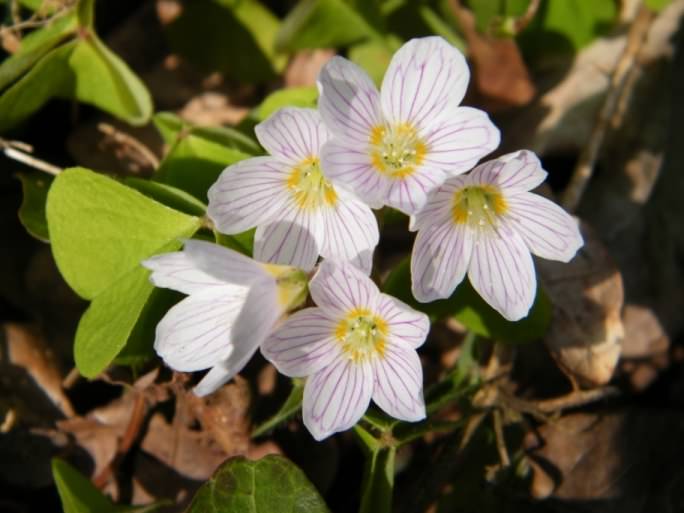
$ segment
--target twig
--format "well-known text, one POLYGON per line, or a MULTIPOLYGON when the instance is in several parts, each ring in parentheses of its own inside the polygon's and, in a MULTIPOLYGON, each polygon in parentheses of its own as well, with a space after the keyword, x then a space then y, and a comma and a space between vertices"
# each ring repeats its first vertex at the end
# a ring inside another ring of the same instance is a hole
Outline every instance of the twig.
POLYGON ((653 17, 652 12, 641 4, 627 36, 627 41, 624 49, 614 68, 609 84, 607 93, 587 142, 582 151, 569 183, 562 196, 561 203, 567 210, 574 211, 577 207, 592 175, 606 132, 626 85, 635 83, 627 79, 630 70, 633 66, 647 36, 653 17))
POLYGON ((0 147, 3 147, 3 151, 6 157, 17 161, 34 168, 55 176, 59 175, 63 170, 63 169, 47 162, 36 158, 28 154, 14 148, 9 145, 3 145, 1 140, 0 142, 0 147))
POLYGON ((139 153, 150 165, 154 169, 158 169, 160 162, 156 155, 143 143, 135 138, 131 135, 119 130, 110 124, 102 122, 97 125, 97 129, 101 132, 110 137, 119 144, 130 147, 139 153))
POLYGON ((531 0, 525 12, 519 17, 515 21, 515 33, 517 34, 524 30, 530 23, 534 18, 539 8, 540 4, 540 0, 531 0))
POLYGON ((499 456, 501 467, 504 468, 509 467, 511 463, 506 445, 503 428, 503 423, 501 410, 497 409, 493 411, 493 422, 497 449, 499 456))
POLYGON ((599 401, 619 395, 620 391, 614 387, 606 387, 588 390, 580 390, 574 391, 566 395, 545 400, 536 401, 532 403, 538 410, 544 413, 555 413, 566 409, 573 408, 599 401))

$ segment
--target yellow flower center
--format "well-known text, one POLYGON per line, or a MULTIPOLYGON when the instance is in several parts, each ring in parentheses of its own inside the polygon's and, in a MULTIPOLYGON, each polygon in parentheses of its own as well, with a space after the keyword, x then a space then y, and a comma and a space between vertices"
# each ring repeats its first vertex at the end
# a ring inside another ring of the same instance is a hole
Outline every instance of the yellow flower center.
POLYGON ((380 172, 390 177, 400 179, 410 175, 414 172, 416 167, 422 164, 427 150, 426 144, 420 138, 415 128, 407 122, 392 126, 380 125, 373 128, 370 136, 371 156, 374 167, 380 172))
POLYGON ((506 213, 508 207, 505 199, 497 187, 490 185, 482 185, 478 186, 467 186, 455 192, 453 200, 452 213, 452 218, 455 224, 460 224, 467 223, 470 227, 479 229, 490 227, 495 227, 498 219, 502 215, 506 213))
POLYGON ((343 352, 356 362, 364 361, 376 357, 384 357, 388 327, 386 321, 374 314, 369 309, 358 308, 349 312, 338 324, 335 331, 335 337, 342 347, 343 352))
POLYGON ((325 179, 320 167, 320 162, 318 158, 313 156, 304 160, 292 169, 291 173, 287 181, 287 187, 293 195, 296 203, 301 209, 317 209, 325 205, 330 206, 334 206, 337 201, 337 195, 334 188, 330 182, 325 179))

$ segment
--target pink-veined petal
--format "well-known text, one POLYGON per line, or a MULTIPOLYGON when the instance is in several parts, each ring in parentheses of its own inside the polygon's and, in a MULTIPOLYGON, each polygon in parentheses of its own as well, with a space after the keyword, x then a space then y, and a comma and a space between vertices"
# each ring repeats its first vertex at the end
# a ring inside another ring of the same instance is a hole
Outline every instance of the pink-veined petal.
POLYGON ((452 211, 454 203, 454 194, 466 184, 466 176, 455 176, 447 179, 443 184, 431 191, 424 207, 416 214, 412 216, 409 228, 413 232, 429 226, 446 223, 452 219, 452 211))
POLYGON ((324 242, 320 252, 323 257, 350 261, 367 274, 370 274, 373 261, 373 252, 379 241, 379 233, 377 221, 371 209, 348 192, 338 189, 338 203, 333 207, 324 210, 324 242))
POLYGON ((249 288, 241 286, 226 285, 222 287, 211 288, 187 297, 171 308, 157 326, 154 347, 156 351, 168 366, 175 370, 188 372, 206 369, 226 358, 233 352, 232 331, 246 300, 249 288))
POLYGON ((254 239, 254 257, 259 261, 283 265, 291 265, 308 271, 313 268, 318 258, 323 242, 322 219, 319 213, 299 207, 292 199, 281 213, 279 219, 268 224, 257 227, 254 239))
POLYGON ((309 291, 316 305, 329 312, 333 317, 341 312, 345 315, 351 310, 357 308, 365 308, 374 309, 380 296, 379 289, 373 281, 354 265, 348 262, 329 259, 322 262, 309 284, 309 291))
POLYGON ((210 288, 225 286, 225 282, 199 269, 186 253, 181 251, 153 256, 140 264, 151 270, 150 280, 156 287, 169 288, 189 295, 210 288))
POLYGON ((528 315, 536 294, 536 277, 530 252, 521 236, 501 223, 496 232, 478 234, 474 244, 468 275, 471 283, 476 291, 495 309, 505 318, 511 321, 517 321, 528 315))
POLYGON ((416 310, 399 300, 391 296, 382 293, 378 308, 378 312, 382 318, 387 322, 389 329, 389 336, 391 340, 399 340, 407 344, 414 349, 421 346, 424 342, 430 329, 430 322, 428 316, 423 313, 416 310))
POLYGON ((346 356, 340 356, 308 379, 305 385, 302 408, 304 424, 316 440, 321 440, 336 432, 343 431, 352 427, 362 416, 367 409, 373 392, 373 374, 371 366, 368 361, 355 362, 346 356))
POLYGON ((468 175, 470 182, 475 185, 482 184, 492 184, 500 188, 506 195, 510 195, 531 190, 541 184, 547 178, 547 173, 542 168, 539 159, 533 152, 526 150, 521 150, 516 152, 507 154, 478 166, 468 175))
POLYGON ((263 122, 256 125, 255 132, 260 144, 274 157, 294 167, 306 159, 319 156, 321 147, 328 138, 328 132, 318 112, 314 109, 290 107, 280 109, 263 122))
POLYGON ((445 223, 427 226, 419 230, 414 243, 411 259, 411 271, 412 291, 415 298, 421 302, 429 302, 450 297, 463 279, 470 263, 473 249, 472 232, 466 224, 456 224, 450 221, 445 223))
POLYGON ((484 111, 467 107, 459 107, 452 115, 435 124, 431 124, 424 134, 428 149, 425 159, 427 165, 441 169, 448 175, 457 175, 468 171, 482 158, 497 148, 500 142, 500 132, 484 111))
POLYGON ((381 409, 391 416, 400 420, 412 422, 423 420, 426 416, 425 404, 423 396, 423 375, 421 362, 415 350, 408 345, 394 342, 388 344, 382 357, 373 360, 374 384, 372 399, 381 409))
POLYGON ((372 128, 382 123, 379 93, 369 76, 357 65, 346 59, 336 56, 323 66, 318 78, 319 97, 318 104, 320 113, 328 128, 334 137, 341 137, 365 145, 369 142, 372 128))
POLYGON ((470 75, 468 67, 462 53, 438 36, 411 39, 394 54, 383 80, 381 91, 382 112, 388 121, 393 124, 408 123, 420 129, 424 129, 441 118, 453 115, 465 94, 470 75))
POLYGON ((570 261, 583 244, 583 239, 580 233, 577 221, 559 206, 549 200, 535 194, 525 192, 507 198, 508 212, 506 216, 507 221, 521 236, 532 253, 543 258, 565 262, 570 261))
POLYGON ((367 144, 361 145, 342 140, 332 139, 323 146, 321 161, 324 174, 329 180, 346 188, 354 193, 372 208, 379 208, 383 206, 386 195, 391 183, 390 179, 379 172, 373 167, 367 144))
POLYGON ((277 320, 283 313, 282 308, 277 300, 277 291, 272 281, 264 279, 252 284, 242 309, 234 322, 231 333, 232 351, 227 358, 217 363, 194 388, 194 393, 200 397, 211 393, 231 379, 244 368, 256 351, 272 331, 277 320))
POLYGON ((211 186, 208 192, 209 203, 207 213, 219 231, 228 234, 239 233, 272 220, 277 217, 290 196, 286 186, 290 171, 288 166, 272 157, 255 157, 241 161, 226 168, 215 183, 211 186))
POLYGON ((313 374, 329 364, 341 354, 341 345, 336 342, 334 334, 337 323, 324 314, 320 308, 307 308, 292 315, 279 325, 261 347, 262 354, 282 373, 291 377, 305 377, 313 374))
POLYGON ((258 280, 270 280, 275 287, 275 279, 267 273, 263 266, 256 261, 238 252, 214 243, 198 240, 186 240, 184 244, 184 252, 187 256, 199 269, 213 277, 226 283, 249 285, 258 280))
POLYGON ((421 166, 413 171, 413 173, 405 177, 392 179, 385 200, 386 204, 408 215, 414 215, 424 208, 429 194, 433 190, 442 184, 446 177, 443 171, 435 167, 421 166))

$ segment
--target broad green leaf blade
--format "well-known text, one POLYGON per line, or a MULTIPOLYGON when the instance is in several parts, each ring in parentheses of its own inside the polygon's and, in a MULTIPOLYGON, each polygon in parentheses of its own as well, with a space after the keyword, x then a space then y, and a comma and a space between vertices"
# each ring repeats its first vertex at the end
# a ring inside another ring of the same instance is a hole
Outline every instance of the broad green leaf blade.
POLYGON ((394 479, 396 448, 392 447, 381 447, 367 455, 366 469, 364 478, 361 505, 359 513, 391 513, 392 509, 392 499, 394 479))
POLYGON ((105 496, 86 478, 70 465, 61 459, 56 458, 52 459, 52 474, 62 503, 63 513, 145 513, 152 512, 165 504, 160 503, 144 506, 116 506, 105 496))
POLYGON ((191 236, 199 228, 200 220, 169 208, 114 180, 82 168, 72 168, 66 170, 55 179, 48 195, 47 206, 47 217, 55 260, 65 280, 78 294, 87 299, 92 299, 139 266, 141 261, 158 252, 171 242, 191 236))
POLYGON ((154 288, 149 279, 149 271, 141 267, 137 267, 124 276, 119 278, 109 287, 98 295, 94 299, 80 320, 75 337, 74 348, 74 359, 79 372, 87 378, 93 378, 106 369, 126 345, 154 288))
POLYGON ((46 54, 20 79, 4 90, 0 98, 0 133, 6 132, 27 118, 53 97, 70 97, 74 87, 75 76, 67 63, 77 44, 77 41, 72 41, 55 48, 46 54))
POLYGON ((32 32, 22 39, 19 51, 4 60, 0 66, 0 90, 4 89, 26 72, 45 55, 75 32, 77 28, 76 17, 71 13, 56 19, 46 26, 38 30, 32 32))
POLYGON ((217 138, 217 131, 213 130, 196 128, 180 132, 178 138, 154 175, 154 180, 176 187, 192 195, 204 203, 208 202, 207 193, 208 189, 218 178, 221 172, 229 165, 252 156, 241 149, 237 149, 237 145, 227 146, 225 138, 217 138))
POLYGON ((32 236, 45 242, 49 241, 49 235, 45 210, 47 194, 53 179, 47 176, 43 173, 36 172, 22 173, 17 174, 22 183, 23 199, 18 214, 21 223, 32 236))
POLYGON ((298 107, 315 108, 317 102, 318 94, 316 87, 298 87, 296 88, 289 88, 281 89, 272 93, 265 98, 259 106, 255 108, 251 115, 256 121, 263 121, 281 108, 286 107, 298 107))
POLYGON ((275 37, 281 23, 269 10, 256 0, 193 0, 184 3, 182 13, 165 28, 170 44, 174 51, 183 55, 194 65, 209 71, 219 71, 245 82, 261 82, 274 78, 286 65, 286 56, 275 53, 274 46, 275 37))
POLYGON ((546 332, 551 320, 552 310, 550 301, 541 288, 538 288, 535 301, 528 316, 520 321, 512 322, 505 319, 482 299, 472 287, 467 279, 462 282, 450 298, 429 303, 418 303, 411 293, 410 262, 408 258, 400 263, 387 278, 383 287, 384 292, 396 297, 431 316, 432 320, 452 316, 476 334, 505 342, 526 342, 540 339, 546 332))
POLYGON ((291 390, 286 400, 278 411, 273 416, 254 428, 251 434, 252 438, 256 438, 268 432, 293 416, 300 410, 303 398, 304 383, 299 380, 295 380, 291 390))
POLYGON ((219 468, 211 479, 200 488, 186 512, 190 513, 329 513, 328 508, 314 487, 299 468, 284 457, 276 455, 270 455, 256 461, 250 461, 240 457, 230 459, 219 468))
POLYGON ((125 184, 137 190, 146 196, 178 211, 194 216, 200 217, 206 214, 207 205, 186 192, 169 185, 145 179, 132 177, 127 177, 124 181, 125 184))
POLYGON ((374 29, 350 6, 342 0, 302 0, 292 9, 283 22, 275 42, 276 48, 282 51, 292 51, 310 48, 321 48, 345 46, 376 35, 374 29))
POLYGON ((78 100, 95 106, 133 125, 143 125, 150 120, 153 110, 150 93, 142 82, 121 59, 107 48, 93 32, 85 39, 81 40, 72 53, 69 60, 69 65, 76 77, 74 96, 78 100))
POLYGON ((227 235, 214 230, 215 241, 221 245, 239 252, 247 256, 252 257, 253 255, 254 239, 256 228, 251 229, 241 233, 233 235, 227 235))

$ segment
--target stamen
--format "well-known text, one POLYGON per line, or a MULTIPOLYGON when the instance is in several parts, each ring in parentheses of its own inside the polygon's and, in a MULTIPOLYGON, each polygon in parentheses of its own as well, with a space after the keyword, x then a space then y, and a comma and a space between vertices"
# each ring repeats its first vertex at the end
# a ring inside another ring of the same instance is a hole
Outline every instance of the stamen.
POLYGON ((381 318, 374 314, 369 309, 358 308, 349 312, 345 318, 339 322, 335 331, 335 337, 341 345, 344 353, 351 359, 356 362, 364 361, 372 358, 384 356, 388 330, 387 323, 381 318))
POLYGON ((331 183, 325 179, 320 168, 320 160, 316 157, 309 157, 293 168, 287 183, 287 187, 292 193, 298 206, 303 209, 318 209, 325 205, 331 206, 336 204, 337 196, 334 188, 331 183))
POLYGON ((499 189, 492 185, 481 185, 479 186, 471 186, 465 187, 455 192, 453 200, 452 213, 452 218, 455 224, 460 224, 467 223, 473 228, 479 229, 488 228, 492 228, 497 225, 499 217, 506 213, 508 209, 506 201, 499 189))
POLYGON ((417 166, 421 165, 427 150, 425 143, 421 140, 415 128, 406 122, 398 125, 380 125, 373 128, 370 139, 371 153, 373 165, 379 172, 394 178, 403 178, 412 174, 417 166))

